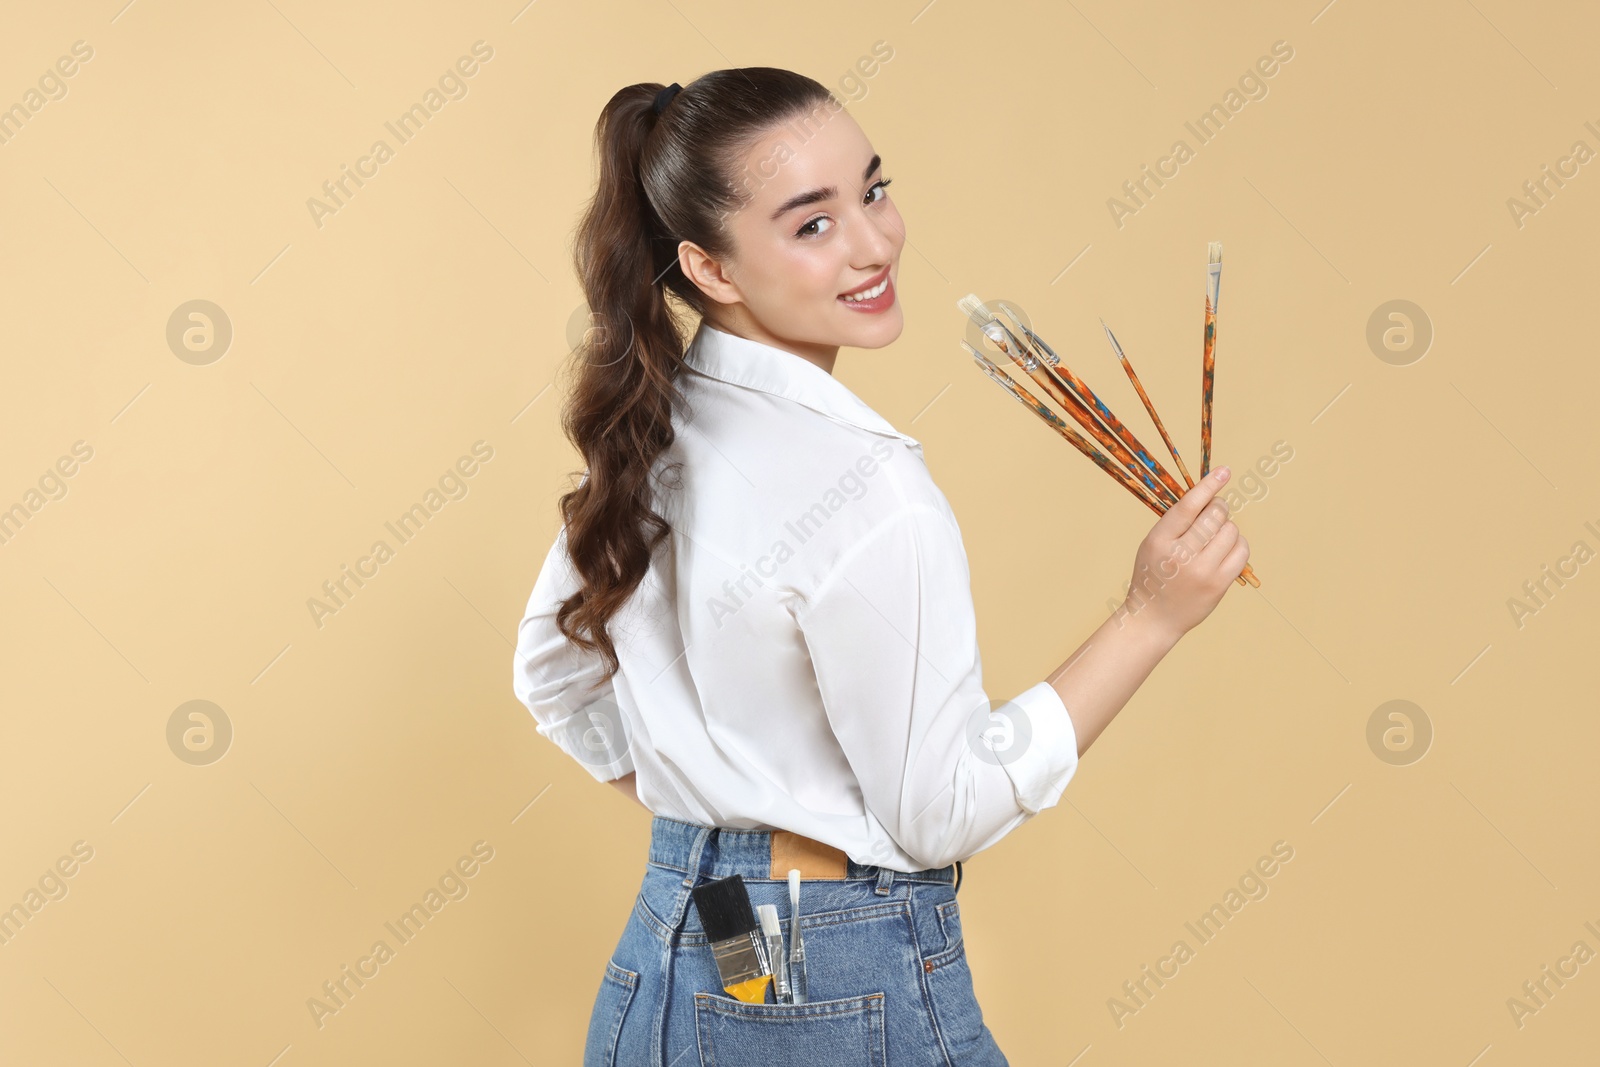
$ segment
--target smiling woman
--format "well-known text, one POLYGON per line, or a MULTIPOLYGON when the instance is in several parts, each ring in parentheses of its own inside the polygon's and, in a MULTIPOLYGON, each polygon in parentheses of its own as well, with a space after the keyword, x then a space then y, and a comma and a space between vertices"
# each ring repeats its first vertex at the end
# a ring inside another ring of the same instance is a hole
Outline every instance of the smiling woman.
POLYGON ((1007 1063, 977 1006, 956 897, 965 861, 1059 801, 1087 747, 1184 631, 1205 617, 1241 569, 1245 547, 1215 496, 1227 476, 1221 467, 1166 512, 1138 552, 1136 576, 1182 548, 1186 562, 1126 624, 1117 612, 1050 676, 1000 704, 983 685, 968 561, 957 520, 913 438, 899 431, 832 374, 840 347, 883 349, 904 330, 897 273, 907 236, 879 150, 822 83, 785 69, 746 68, 712 71, 684 86, 640 82, 614 94, 598 121, 599 186, 578 228, 575 261, 594 327, 582 338, 562 426, 588 465, 577 487, 559 498, 563 523, 547 552, 518 630, 513 686, 545 738, 654 814, 643 882, 609 959, 596 968, 585 1067, 670 1063, 863 1066, 893 1062, 988 1067, 1007 1063), (755 918, 770 904, 782 925, 757 937, 755 918), (698 320, 690 339, 679 322, 685 309, 698 320))
POLYGON ((585 1046, 586 1067, 650 1062, 881 1065, 889 1047, 922 1063, 1005 1064, 976 1002, 955 904, 961 857, 1022 820, 1013 775, 1039 800, 1071 775, 1077 745, 1058 699, 1037 712, 1036 751, 1009 770, 964 756, 969 712, 985 702, 974 663, 953 672, 962 686, 946 691, 921 663, 957 666, 976 658, 957 528, 912 439, 897 431, 831 375, 840 346, 882 349, 904 329, 895 281, 906 234, 878 150, 824 85, 788 70, 750 68, 712 72, 683 87, 637 84, 615 94, 598 121, 599 187, 579 228, 575 260, 595 324, 580 350, 563 426, 588 463, 586 477, 560 500, 564 520, 519 626, 515 688, 547 737, 656 817, 639 902, 598 979, 585 1046), (808 994, 731 996, 689 890, 739 874, 752 900, 777 906, 790 949, 797 931, 811 961, 808 994), (925 742, 917 790, 891 800, 914 736, 925 742), (905 609, 937 615, 940 636, 911 649, 894 631, 928 629, 905 609), (685 347, 670 297, 699 317, 695 339, 685 347), (853 588, 887 600, 892 619, 848 598, 853 588), (878 681, 857 677, 878 647, 887 652, 878 681))

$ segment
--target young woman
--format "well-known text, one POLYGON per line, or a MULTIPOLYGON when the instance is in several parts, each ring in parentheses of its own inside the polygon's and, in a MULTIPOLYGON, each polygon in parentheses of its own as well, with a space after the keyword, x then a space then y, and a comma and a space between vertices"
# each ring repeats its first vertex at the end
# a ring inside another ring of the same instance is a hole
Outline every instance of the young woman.
POLYGON ((588 468, 577 488, 559 498, 564 523, 546 558, 519 629, 514 686, 544 735, 655 815, 641 888, 593 1000, 584 1064, 821 1066, 1005 1064, 975 999, 956 898, 965 860, 1058 801, 1084 752, 1178 639, 1212 612, 1249 556, 1217 493, 1228 469, 1210 474, 1155 523, 1134 557, 1134 597, 1046 678, 996 708, 983 689, 967 558, 956 519, 925 465, 920 442, 898 431, 832 375, 839 348, 880 349, 899 337, 904 319, 896 288, 906 230, 873 144, 821 83, 784 69, 746 68, 709 72, 685 87, 635 83, 612 97, 598 121, 599 186, 578 231, 575 262, 593 316, 562 422, 588 468), (739 873, 753 905, 775 904, 789 945, 789 870, 801 871, 799 917, 810 985, 806 1002, 748 1002, 725 991, 691 889, 739 873), (687 343, 669 294, 698 322, 687 343))

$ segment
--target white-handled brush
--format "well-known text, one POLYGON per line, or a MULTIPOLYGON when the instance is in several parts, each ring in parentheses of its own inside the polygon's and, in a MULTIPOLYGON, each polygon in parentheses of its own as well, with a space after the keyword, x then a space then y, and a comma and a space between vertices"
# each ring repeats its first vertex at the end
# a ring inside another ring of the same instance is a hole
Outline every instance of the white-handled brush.
POLYGON ((791 909, 791 924, 788 980, 793 1003, 802 1004, 807 1002, 808 987, 805 954, 800 925, 800 869, 791 869, 788 874, 791 909))

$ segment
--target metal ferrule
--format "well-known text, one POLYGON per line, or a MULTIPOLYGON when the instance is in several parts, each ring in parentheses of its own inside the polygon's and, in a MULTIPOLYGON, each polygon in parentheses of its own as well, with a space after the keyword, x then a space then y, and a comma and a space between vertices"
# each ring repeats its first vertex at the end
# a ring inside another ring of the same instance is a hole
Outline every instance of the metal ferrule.
POLYGON ((752 932, 722 941, 711 942, 711 946, 722 984, 726 987, 748 981, 770 972, 764 968, 756 932, 752 932))

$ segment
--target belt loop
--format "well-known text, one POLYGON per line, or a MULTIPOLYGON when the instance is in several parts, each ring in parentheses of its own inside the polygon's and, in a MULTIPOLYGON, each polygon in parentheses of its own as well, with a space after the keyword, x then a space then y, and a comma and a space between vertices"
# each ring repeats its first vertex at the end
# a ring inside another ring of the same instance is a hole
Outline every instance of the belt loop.
POLYGON ((703 826, 697 832, 688 863, 688 869, 681 885, 685 888, 693 888, 701 872, 704 846, 717 828, 713 826, 703 826))
POLYGON ((886 896, 891 892, 895 874, 895 870, 879 865, 875 893, 880 896, 886 896))
POLYGON ((956 867, 956 876, 954 884, 954 890, 958 893, 964 874, 964 869, 961 861, 957 860, 955 865, 956 867))
POLYGON ((673 953, 678 946, 688 907, 692 899, 691 892, 703 869, 705 846, 718 828, 714 826, 703 826, 697 831, 687 866, 687 871, 674 898, 671 914, 665 917, 672 931, 662 949, 663 993, 657 1006, 655 1023, 652 1029, 651 1063, 660 1063, 663 1058, 661 1040, 664 1029, 667 1004, 670 997, 673 953))

